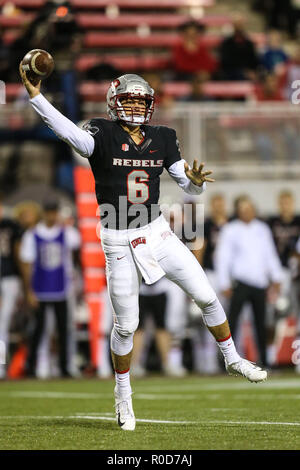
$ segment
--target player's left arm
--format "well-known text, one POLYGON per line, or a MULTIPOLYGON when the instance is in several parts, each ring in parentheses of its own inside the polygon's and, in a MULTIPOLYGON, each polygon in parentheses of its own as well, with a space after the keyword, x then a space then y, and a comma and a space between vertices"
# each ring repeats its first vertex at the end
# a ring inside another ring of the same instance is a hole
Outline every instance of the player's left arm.
POLYGON ((193 195, 200 195, 206 188, 206 182, 214 182, 214 179, 207 177, 213 172, 209 171, 203 171, 204 164, 202 162, 199 167, 196 159, 191 169, 187 162, 181 158, 179 143, 174 129, 165 128, 162 132, 165 132, 166 150, 165 166, 169 174, 186 193, 193 195))
POLYGON ((204 164, 201 164, 199 168, 198 167, 197 159, 194 162, 193 168, 191 169, 186 161, 181 159, 171 165, 168 169, 168 173, 187 194, 194 195, 198 195, 202 193, 206 188, 206 182, 214 182, 213 178, 208 178, 208 175, 212 172, 203 172, 202 170, 204 164))

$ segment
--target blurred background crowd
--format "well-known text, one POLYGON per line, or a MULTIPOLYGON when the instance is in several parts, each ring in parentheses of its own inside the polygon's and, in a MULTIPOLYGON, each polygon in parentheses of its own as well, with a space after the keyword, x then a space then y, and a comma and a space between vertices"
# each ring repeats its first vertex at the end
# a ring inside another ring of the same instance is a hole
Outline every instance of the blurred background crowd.
MULTIPOLYGON (((195 158, 201 159, 214 173, 217 182, 199 199, 186 199, 166 174, 161 177, 161 202, 178 207, 168 216, 184 218, 183 204, 204 203, 205 224, 199 247, 194 253, 206 271, 226 310, 240 353, 269 367, 294 367, 292 342, 300 335, 299 314, 300 199, 298 190, 300 146, 299 86, 300 82, 300 2, 295 0, 238 1, 234 0, 66 0, 0 0, 0 79, 5 83, 6 103, 0 105, 0 340, 7 342, 7 364, 0 366, 0 377, 96 375, 107 377, 113 374, 109 354, 109 335, 112 321, 105 283, 105 262, 97 234, 97 207, 88 163, 54 135, 32 110, 18 74, 19 63, 29 50, 39 48, 49 51, 55 60, 55 71, 43 84, 42 93, 70 119, 80 124, 91 117, 107 115, 105 98, 109 81, 124 73, 139 73, 155 89, 156 105, 153 122, 174 127, 179 138, 183 157, 190 162, 195 158), (44 242, 44 260, 49 269, 42 271, 37 246, 44 242)), ((183 375, 190 371, 213 374, 223 370, 212 338, 202 325, 201 313, 176 286, 164 279, 151 287, 143 285, 141 289, 141 322, 136 334, 132 373, 139 377, 151 370, 173 375, 183 375)))

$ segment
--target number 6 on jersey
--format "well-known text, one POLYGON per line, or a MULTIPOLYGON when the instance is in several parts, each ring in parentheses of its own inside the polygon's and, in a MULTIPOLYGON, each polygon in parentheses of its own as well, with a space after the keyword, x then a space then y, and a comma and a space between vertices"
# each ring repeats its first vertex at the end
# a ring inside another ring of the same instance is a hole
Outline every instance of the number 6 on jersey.
POLYGON ((149 199, 149 188, 147 184, 146 184, 149 180, 149 174, 144 170, 134 170, 128 174, 127 179, 127 200, 133 204, 141 204, 145 202, 149 199), (140 180, 143 179, 143 181, 140 180))

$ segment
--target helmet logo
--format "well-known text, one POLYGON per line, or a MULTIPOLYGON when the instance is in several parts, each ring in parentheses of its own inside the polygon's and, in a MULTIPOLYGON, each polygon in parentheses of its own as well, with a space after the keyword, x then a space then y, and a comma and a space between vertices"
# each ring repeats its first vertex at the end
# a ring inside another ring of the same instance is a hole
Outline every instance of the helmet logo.
POLYGON ((120 85, 120 81, 117 79, 116 78, 113 82, 114 87, 116 88, 120 85))

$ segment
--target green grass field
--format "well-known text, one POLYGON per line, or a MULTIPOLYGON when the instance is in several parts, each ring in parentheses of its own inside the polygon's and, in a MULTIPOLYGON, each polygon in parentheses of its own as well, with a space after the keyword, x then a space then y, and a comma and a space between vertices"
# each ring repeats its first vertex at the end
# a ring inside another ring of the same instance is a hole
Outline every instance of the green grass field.
POLYGON ((183 379, 172 379, 160 377, 153 377, 132 381, 134 392, 134 410, 138 421, 135 432, 125 432, 119 429, 114 420, 113 380, 73 380, 0 382, 0 449, 73 449, 142 450, 247 449, 300 449, 300 377, 289 374, 285 375, 275 375, 264 384, 252 384, 242 379, 224 376, 207 378, 193 376, 183 379))

